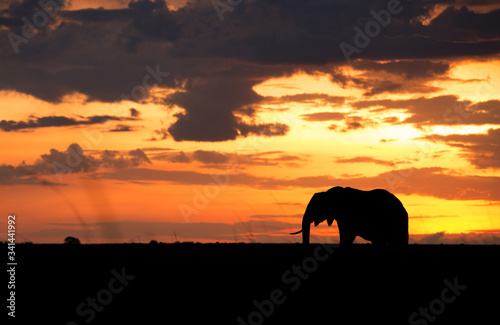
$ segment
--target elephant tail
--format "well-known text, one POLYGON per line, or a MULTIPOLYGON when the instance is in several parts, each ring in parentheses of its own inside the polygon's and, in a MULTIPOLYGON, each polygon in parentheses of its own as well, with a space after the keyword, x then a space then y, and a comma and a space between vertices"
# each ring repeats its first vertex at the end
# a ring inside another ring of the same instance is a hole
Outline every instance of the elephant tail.
POLYGON ((303 230, 302 229, 296 232, 290 233, 290 235, 295 235, 301 233, 302 233, 303 230))

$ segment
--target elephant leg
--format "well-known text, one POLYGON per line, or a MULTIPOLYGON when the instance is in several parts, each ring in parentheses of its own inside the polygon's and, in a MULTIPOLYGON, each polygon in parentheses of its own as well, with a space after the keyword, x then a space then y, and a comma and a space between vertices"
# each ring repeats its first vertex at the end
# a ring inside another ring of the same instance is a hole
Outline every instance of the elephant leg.
POLYGON ((394 232, 396 233, 389 239, 388 243, 389 245, 394 247, 402 251, 406 251, 408 244, 409 237, 407 231, 404 227, 403 229, 396 229, 394 232))
POLYGON ((373 240, 372 243, 374 248, 376 252, 383 252, 385 249, 387 245, 387 242, 383 240, 373 240))
POLYGON ((351 250, 353 243, 354 240, 356 236, 350 232, 346 232, 346 231, 341 232, 339 228, 340 238, 340 243, 339 250, 343 252, 348 252, 351 250))
POLYGON ((389 244, 395 251, 401 254, 406 255, 408 251, 408 242, 400 241, 395 241, 397 242, 389 243, 389 244))

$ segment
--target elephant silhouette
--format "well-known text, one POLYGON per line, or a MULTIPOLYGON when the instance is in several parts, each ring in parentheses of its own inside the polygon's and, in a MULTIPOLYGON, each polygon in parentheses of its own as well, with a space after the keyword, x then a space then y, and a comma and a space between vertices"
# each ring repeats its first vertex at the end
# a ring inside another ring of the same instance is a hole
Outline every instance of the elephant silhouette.
POLYGON ((388 245, 402 248, 407 247, 409 238, 408 229, 408 214, 400 200, 389 192, 383 189, 377 189, 365 191, 347 187, 337 187, 329 188, 326 192, 315 193, 306 208, 302 221, 302 229, 291 235, 302 233, 304 247, 308 247, 310 236, 310 225, 313 221, 315 226, 326 220, 330 227, 335 219, 338 226, 340 238, 340 250, 349 251, 355 238, 359 236, 369 241, 378 248, 388 245))

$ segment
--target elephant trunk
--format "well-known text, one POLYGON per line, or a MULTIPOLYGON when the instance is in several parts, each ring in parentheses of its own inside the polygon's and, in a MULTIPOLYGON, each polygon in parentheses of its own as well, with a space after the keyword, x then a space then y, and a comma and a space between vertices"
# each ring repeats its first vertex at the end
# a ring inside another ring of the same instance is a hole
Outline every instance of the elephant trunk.
POLYGON ((302 226, 302 233, 303 245, 306 246, 309 244, 310 236, 310 223, 306 221, 306 220, 305 216, 303 219, 302 226))
POLYGON ((296 232, 289 234, 293 235, 297 234, 302 233, 302 237, 304 246, 306 246, 309 244, 310 234, 310 224, 311 222, 307 216, 307 210, 306 213, 304 215, 302 222, 302 229, 296 232))

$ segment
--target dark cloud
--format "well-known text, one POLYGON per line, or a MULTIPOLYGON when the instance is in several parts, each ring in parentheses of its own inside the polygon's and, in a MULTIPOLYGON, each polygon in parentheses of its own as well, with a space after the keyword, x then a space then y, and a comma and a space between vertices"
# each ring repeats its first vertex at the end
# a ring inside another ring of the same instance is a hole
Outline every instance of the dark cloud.
POLYGON ((94 116, 74 118, 71 118, 63 116, 51 116, 30 118, 28 121, 22 121, 4 120, 0 121, 0 129, 5 132, 48 127, 59 127, 83 125, 101 124, 110 121, 136 120, 133 118, 105 115, 94 115, 94 116))
POLYGON ((16 166, 4 164, 0 166, 0 182, 7 185, 22 184, 31 184, 46 185, 47 181, 40 180, 37 176, 50 175, 57 175, 60 180, 62 175, 69 173, 92 172, 96 171, 100 168, 127 168, 136 167, 146 163, 151 165, 151 162, 144 152, 140 149, 128 151, 125 155, 117 151, 105 150, 101 152, 100 157, 95 157, 94 155, 86 154, 78 144, 74 143, 69 146, 65 151, 60 151, 52 148, 48 154, 43 154, 32 164, 22 163, 16 166))
MULTIPOLYGON (((11 29, 19 32, 23 23, 21 19, 24 17, 32 17, 35 13, 41 9, 38 1, 34 0, 5 0, 0 6, 0 15, 2 18, 0 21, 0 25, 11 27, 11 29)), ((57 0, 56 5, 61 9, 65 9, 67 6, 69 1, 65 0, 57 0)), ((48 19, 47 23, 51 25, 56 23, 53 21, 48 19)))
POLYGON ((190 140, 195 141, 216 141, 231 140, 241 136, 245 137, 249 135, 274 136, 285 135, 289 128, 285 123, 266 123, 246 122, 234 115, 250 105, 263 101, 263 97, 254 92, 251 87, 257 83, 255 80, 246 81, 224 78, 213 78, 209 81, 205 80, 186 86, 186 90, 169 96, 168 104, 183 107, 186 112, 175 114, 177 120, 167 129, 176 141, 190 140))
POLYGON ((122 21, 126 21, 130 24, 130 28, 139 35, 154 39, 169 41, 173 41, 178 37, 179 29, 172 14, 163 0, 147 1, 149 0, 130 1, 127 9, 86 9, 71 11, 65 11, 62 15, 70 20, 84 22, 88 23, 92 22, 109 23, 117 20, 122 21))
POLYGON ((353 67, 359 70, 366 70, 376 72, 386 72, 394 75, 403 76, 404 79, 429 78, 434 78, 446 74, 450 68, 450 64, 442 62, 435 62, 427 60, 419 60, 383 62, 367 61, 359 60, 354 62, 353 63, 353 67))
MULTIPOLYGON (((428 26, 422 29, 427 31, 435 40, 453 42, 460 41, 467 42, 476 41, 493 40, 500 35, 500 31, 498 30, 500 18, 500 10, 495 10, 485 13, 478 13, 473 11, 466 7, 467 3, 463 3, 463 6, 457 8, 453 7, 449 7, 443 11, 440 15, 433 19, 428 26)), ((475 4, 471 0, 470 4, 475 4)))
POLYGON ((132 126, 121 124, 119 124, 114 127, 114 128, 109 130, 108 132, 129 132, 134 131, 134 128, 132 126))
POLYGON ((352 63, 353 67, 358 72, 355 76, 347 75, 341 70, 335 69, 330 73, 332 82, 337 82, 343 87, 353 87, 365 91, 363 96, 367 97, 385 93, 409 93, 413 94, 418 93, 431 93, 441 90, 441 88, 429 85, 429 81, 433 81, 437 78, 449 78, 443 75, 447 70, 437 68, 437 71, 430 71, 433 64, 441 64, 428 61, 390 61, 383 63, 367 60, 357 60, 352 63), (431 65, 426 72, 426 65, 431 65), (423 68, 419 75, 418 68, 423 68))
MULTIPOLYGON (((283 122, 273 125, 257 119, 243 122, 235 115, 242 114, 256 118, 255 111, 246 110, 264 99, 252 91, 252 87, 270 78, 290 75, 300 70, 313 74, 317 72, 330 73, 338 66, 347 63, 339 45, 342 41, 353 45, 354 27, 363 28, 372 18, 370 10, 378 11, 387 7, 385 0, 351 2, 346 0, 333 2, 327 0, 294 2, 256 0, 239 6, 221 23, 211 2, 192 2, 176 11, 170 11, 164 1, 131 1, 126 9, 89 9, 73 11, 62 8, 57 19, 50 20, 51 27, 41 28, 36 36, 19 45, 19 53, 15 54, 9 41, 0 43, 0 89, 19 91, 49 102, 59 102, 67 95, 78 93, 85 95, 88 101, 114 102, 141 93, 139 101, 152 96, 144 87, 144 79, 159 67, 163 77, 148 79, 151 85, 179 90, 167 99, 167 104, 180 106, 184 111, 176 115, 177 120, 167 130, 176 141, 224 141, 250 135, 283 135, 287 128, 283 122)), ((354 64, 370 73, 381 72, 400 75, 402 79, 413 80, 443 75, 448 68, 440 61, 445 59, 496 55, 500 50, 499 10, 475 12, 468 8, 476 2, 441 2, 413 1, 403 3, 403 12, 392 17, 389 25, 354 57, 367 62, 354 64), (436 5, 450 6, 426 25, 422 23, 436 5)), ((39 8, 37 1, 11 1, 1 15, 2 32, 22 34, 22 16, 30 19, 39 8)), ((437 90, 417 83, 403 86, 399 80, 363 81, 361 77, 357 87, 365 89, 367 96, 387 92, 427 92, 437 90)), ((331 96, 322 99, 333 105, 340 103, 342 99, 331 96)), ((353 121, 347 128, 359 127, 360 121, 353 121)))
POLYGON ((288 125, 281 123, 272 123, 252 124, 248 124, 241 121, 238 125, 239 134, 244 137, 251 135, 256 135, 269 137, 276 136, 284 136, 288 132, 290 128, 288 125))
POLYGON ((131 108, 129 109, 131 117, 138 117, 140 115, 140 111, 138 111, 138 110, 134 108, 131 108))
POLYGON ((465 158, 469 160, 470 163, 480 169, 489 168, 493 168, 497 169, 500 168, 500 129, 489 129, 486 134, 467 134, 463 135, 459 134, 443 135, 430 135, 425 137, 425 139, 436 141, 444 141, 447 145, 460 148, 464 151, 465 158))
POLYGON ((325 94, 315 93, 305 93, 303 94, 287 95, 279 97, 266 97, 266 103, 273 103, 271 104, 280 103, 287 103, 291 102, 306 103, 313 103, 317 101, 322 105, 333 104, 343 104, 346 98, 342 96, 333 96, 325 94))
MULTIPOLYGON (((183 34, 189 39, 195 38, 209 40, 196 43, 192 52, 178 51, 184 55, 198 56, 210 50, 215 55, 269 64, 323 64, 335 62, 344 62, 345 58, 339 46, 342 41, 352 44, 356 32, 353 28, 357 26, 363 29, 366 23, 373 20, 369 10, 378 11, 387 7, 387 1, 362 1, 355 4, 347 1, 335 1, 296 2, 292 4, 285 1, 255 1, 239 7, 230 14, 230 19, 224 20, 225 29, 217 29, 209 20, 204 27, 201 22, 193 23, 198 29, 194 28, 183 34), (286 26, 280 36, 277 26, 281 27, 286 26), (255 20, 261 23, 254 24, 255 20)), ((373 38, 357 57, 380 60, 390 59, 440 58, 499 53, 498 28, 491 28, 498 16, 498 12, 476 13, 466 9, 457 10, 452 8, 441 14, 450 18, 445 20, 434 19, 429 25, 423 25, 420 18, 428 15, 438 3, 425 1, 401 2, 403 9, 400 14, 392 15, 391 23, 381 30, 381 34, 373 38), (461 23, 464 10, 472 22, 468 24, 461 23), (464 29, 462 34, 448 29, 455 28, 464 29), (437 37, 433 34, 438 30, 441 36, 437 37), (454 17, 461 21, 453 21, 454 17)), ((197 6, 196 11, 197 17, 211 14, 197 6)), ((184 14, 189 14, 189 9, 185 8, 184 14)))
POLYGON ((146 140, 150 141, 153 141, 164 140, 168 138, 168 130, 164 128, 160 128, 153 131, 153 136, 150 138, 146 140))
POLYGON ((390 92, 400 92, 401 88, 402 90, 404 86, 402 83, 397 83, 389 80, 385 80, 379 81, 381 80, 376 80, 375 81, 371 81, 363 82, 363 84, 362 82, 363 88, 368 88, 369 90, 362 95, 367 96, 372 96, 383 93, 390 92))

